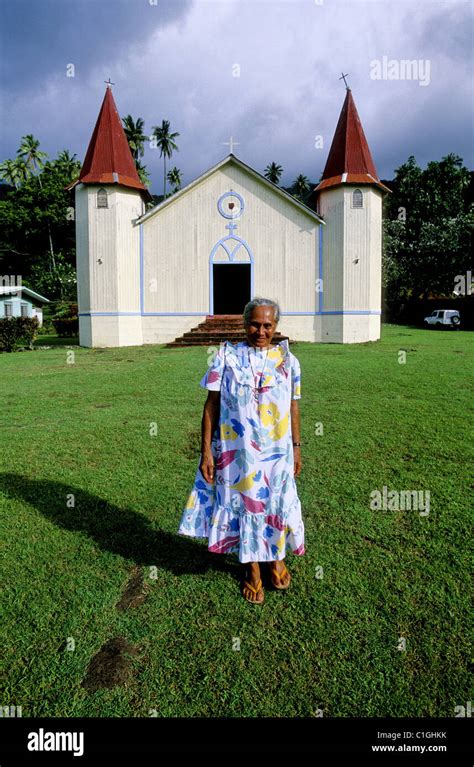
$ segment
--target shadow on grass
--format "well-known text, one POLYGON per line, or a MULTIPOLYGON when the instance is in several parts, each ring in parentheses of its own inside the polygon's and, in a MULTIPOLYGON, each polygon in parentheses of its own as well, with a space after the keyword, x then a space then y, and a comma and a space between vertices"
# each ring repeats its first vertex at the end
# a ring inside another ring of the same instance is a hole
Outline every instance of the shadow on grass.
POLYGON ((103 550, 116 554, 141 566, 159 566, 175 574, 203 574, 210 570, 233 571, 237 574, 238 560, 226 555, 217 555, 208 551, 205 539, 191 539, 181 535, 155 529, 147 518, 132 510, 120 508, 82 489, 49 480, 37 480, 11 473, 0 473, 0 490, 5 496, 31 505, 57 527, 87 535, 103 550), (73 497, 75 505, 72 509, 66 505, 73 497))
POLYGON ((44 346, 46 345, 51 346, 71 346, 75 345, 79 346, 79 336, 64 337, 60 337, 52 334, 50 335, 41 335, 37 337, 33 343, 33 347, 44 346))

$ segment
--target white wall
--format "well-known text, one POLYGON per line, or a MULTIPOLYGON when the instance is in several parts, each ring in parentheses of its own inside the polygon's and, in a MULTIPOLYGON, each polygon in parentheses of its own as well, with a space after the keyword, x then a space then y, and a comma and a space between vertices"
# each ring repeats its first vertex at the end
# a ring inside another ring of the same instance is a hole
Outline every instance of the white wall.
POLYGON ((76 187, 76 248, 79 314, 80 344, 90 346, 114 346, 142 344, 143 340, 141 326, 141 318, 121 317, 118 313, 135 313, 140 311, 140 289, 139 285, 140 263, 139 230, 133 223, 144 211, 144 206, 139 192, 119 185, 104 185, 108 195, 108 208, 97 208, 97 192, 102 186, 81 184, 76 187), (83 316, 94 312, 110 313, 111 316, 93 317, 83 316))
MULTIPOLYGON (((283 311, 315 311, 317 299, 315 288, 318 264, 318 241, 319 223, 237 166, 229 163, 172 203, 144 222, 145 298, 145 312, 199 312, 204 316, 210 312, 209 256, 216 242, 230 233, 225 227, 230 222, 221 216, 217 208, 217 201, 222 194, 231 190, 238 192, 245 199, 245 209, 241 217, 232 221, 238 227, 233 231, 247 242, 254 255, 254 293, 264 295, 278 301, 283 311)), ((236 262, 248 262, 249 258, 242 246, 236 255, 236 262)), ((213 262, 229 258, 221 247, 213 262)))
POLYGON ((364 185, 342 185, 320 192, 319 211, 326 221, 323 244, 324 310, 345 311, 340 320, 329 319, 339 315, 325 315, 322 320, 322 340, 337 340, 343 343, 355 343, 379 339, 380 335, 380 314, 349 314, 356 311, 381 312, 382 228, 382 193, 375 187, 364 185), (359 187, 363 196, 363 208, 353 208, 353 193, 359 187))

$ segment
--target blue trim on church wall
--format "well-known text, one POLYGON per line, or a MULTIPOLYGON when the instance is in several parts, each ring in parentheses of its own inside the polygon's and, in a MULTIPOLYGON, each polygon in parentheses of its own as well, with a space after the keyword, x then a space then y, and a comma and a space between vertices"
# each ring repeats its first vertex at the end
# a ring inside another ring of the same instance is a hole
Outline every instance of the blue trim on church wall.
MULTIPOLYGON (((218 261, 217 264, 236 264, 249 262, 237 262, 233 260, 238 249, 243 245, 249 254, 251 267, 251 295, 254 296, 254 257, 250 247, 247 242, 233 233, 234 225, 226 225, 232 233, 218 241, 211 251, 209 262, 210 287, 209 300, 209 312, 202 311, 196 312, 145 312, 144 307, 144 239, 143 222, 139 226, 139 267, 140 273, 139 277, 140 289, 140 311, 134 312, 80 312, 78 316, 176 316, 176 317, 213 315, 213 257, 219 246, 223 245, 231 261, 218 261), (224 242, 229 239, 239 240, 237 247, 230 253, 224 242)), ((332 315, 382 315, 382 310, 323 310, 324 283, 323 278, 323 226, 318 223, 319 233, 319 242, 315 242, 317 251, 319 244, 318 260, 319 272, 318 276, 322 281, 323 290, 319 293, 318 306, 318 311, 312 312, 281 312, 281 316, 309 316, 332 315)))
MULTIPOLYGON (((150 312, 146 313, 134 312, 80 312, 78 316, 120 316, 124 315, 129 316, 207 316, 205 312, 150 312)), ((281 316, 308 316, 331 315, 382 315, 382 310, 347 310, 343 311, 337 310, 325 310, 327 311, 307 312, 280 312, 281 316)))
POLYGON ((96 311, 92 312, 80 312, 77 316, 142 316, 140 312, 105 312, 96 311))
POLYGON ((238 193, 234 191, 230 191, 222 194, 219 198, 217 204, 218 210, 221 215, 225 218, 234 220, 240 217, 244 211, 245 207, 245 203, 243 197, 238 193), (235 213, 225 213, 222 207, 223 200, 230 196, 239 199, 241 206, 240 210, 235 213))

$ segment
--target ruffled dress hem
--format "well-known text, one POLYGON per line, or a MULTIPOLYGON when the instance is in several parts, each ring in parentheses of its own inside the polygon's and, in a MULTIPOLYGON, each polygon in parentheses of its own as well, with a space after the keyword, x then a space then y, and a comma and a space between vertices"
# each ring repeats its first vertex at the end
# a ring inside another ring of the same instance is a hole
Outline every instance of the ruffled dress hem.
POLYGON ((203 513, 197 491, 193 491, 195 495, 194 504, 185 510, 177 533, 187 537, 208 539, 208 550, 213 553, 222 554, 237 554, 240 562, 269 561, 278 561, 284 559, 288 553, 300 556, 305 555, 304 536, 304 525, 301 514, 300 499, 296 497, 290 507, 277 513, 244 513, 231 507, 217 506, 208 506, 203 513))

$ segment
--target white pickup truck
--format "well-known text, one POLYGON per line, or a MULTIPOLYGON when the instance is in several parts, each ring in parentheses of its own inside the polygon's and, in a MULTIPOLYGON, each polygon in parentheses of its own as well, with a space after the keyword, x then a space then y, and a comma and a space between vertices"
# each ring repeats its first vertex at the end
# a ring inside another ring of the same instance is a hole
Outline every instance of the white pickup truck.
POLYGON ((461 321, 459 312, 456 310, 434 310, 431 315, 424 318, 424 325, 427 329, 430 326, 438 326, 456 329, 460 327, 461 321))

